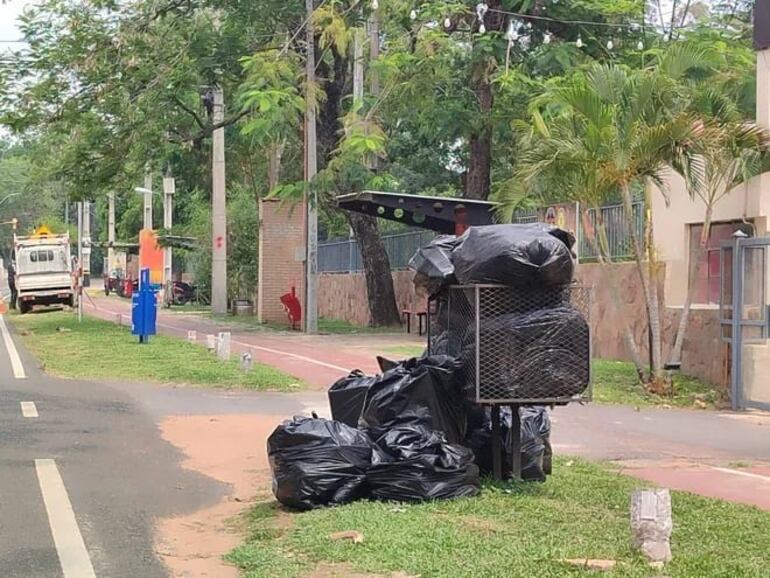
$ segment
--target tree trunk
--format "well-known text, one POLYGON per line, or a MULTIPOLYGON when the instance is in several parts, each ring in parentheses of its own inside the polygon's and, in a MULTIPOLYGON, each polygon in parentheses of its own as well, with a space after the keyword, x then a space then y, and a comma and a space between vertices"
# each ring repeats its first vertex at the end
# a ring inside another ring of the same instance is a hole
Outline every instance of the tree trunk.
POLYGON ((369 307, 372 326, 400 326, 400 317, 396 302, 395 293, 389 260, 385 247, 381 239, 376 218, 351 212, 348 216, 361 252, 366 281, 369 307))
MULTIPOLYGON (((588 221, 587 211, 583 209, 581 217, 584 224, 583 229, 589 242, 596 252, 599 264, 603 266, 613 264, 607 239, 606 231, 601 215, 597 214, 596 228, 588 221)), ((629 320, 626 319, 623 327, 624 340, 636 370, 640 382, 644 383, 646 379, 646 374, 644 366, 629 320)), ((622 301, 620 289, 615 275, 610 274, 608 278, 610 294, 615 313, 619 318, 622 314, 622 301)))
POLYGON ((633 213, 633 203, 630 188, 626 183, 621 189, 621 193, 628 231, 632 241, 632 245, 637 269, 644 294, 649 327, 652 338, 651 365, 651 379, 658 380, 663 378, 663 372, 660 347, 661 341, 661 329, 656 286, 654 293, 650 285, 657 282, 648 277, 649 269, 645 270, 645 257, 641 242, 636 231, 633 213))
POLYGON ((650 292, 649 306, 650 310, 651 357, 652 365, 651 371, 654 385, 663 387, 667 394, 670 386, 663 373, 662 334, 660 319, 660 307, 658 287, 658 281, 659 265, 655 253, 653 223, 651 212, 650 186, 645 186, 645 241, 647 253, 648 277, 650 292))
POLYGON ((268 191, 271 192, 277 188, 280 183, 282 160, 283 153, 286 141, 283 139, 271 142, 268 148, 268 164, 267 169, 268 187, 268 191))
POLYGON ((706 253, 709 239, 713 213, 713 207, 709 204, 707 207, 694 269, 688 279, 688 289, 680 320, 677 331, 675 342, 669 358, 669 363, 673 365, 681 363, 684 342, 688 328, 691 308, 695 295, 696 284, 702 269, 703 258, 706 253))
POLYGON ((483 70, 475 70, 471 78, 472 88, 478 101, 479 113, 481 121, 471 134, 469 140, 469 164, 466 179, 465 198, 485 200, 489 197, 491 185, 492 137, 492 129, 490 119, 493 103, 493 97, 491 81, 488 74, 483 70))

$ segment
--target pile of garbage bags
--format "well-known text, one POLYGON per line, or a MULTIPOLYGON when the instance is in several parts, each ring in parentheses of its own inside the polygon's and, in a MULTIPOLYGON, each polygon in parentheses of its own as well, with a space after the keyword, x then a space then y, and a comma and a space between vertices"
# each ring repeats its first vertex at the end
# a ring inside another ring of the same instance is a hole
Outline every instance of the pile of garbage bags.
POLYGON ((499 225, 471 227, 460 237, 442 236, 419 250, 410 263, 418 289, 428 293, 436 304, 430 347, 431 353, 457 357, 465 371, 464 393, 472 399, 490 398, 479 393, 477 381, 497 399, 520 400, 569 398, 584 393, 590 381, 590 329, 585 317, 571 302, 574 273, 573 247, 575 239, 569 232, 541 223, 525 225, 499 225), (504 291, 482 292, 479 300, 472 289, 449 289, 452 285, 466 287, 480 284, 506 287, 504 291))
MULTIPOLYGON (((472 496, 480 492, 480 475, 491 473, 492 431, 489 410, 468 402, 463 395, 459 361, 447 356, 429 356, 398 362, 380 362, 385 369, 381 375, 368 376, 356 371, 335 383, 328 391, 333 419, 297 417, 278 426, 268 440, 268 454, 273 474, 273 492, 281 503, 291 508, 304 510, 362 499, 414 502, 472 496)), ((522 459, 524 479, 544 481, 550 454, 550 423, 546 408, 521 408, 522 459)), ((506 464, 510 464, 511 430, 512 415, 509 410, 501 414, 502 440, 506 464)))

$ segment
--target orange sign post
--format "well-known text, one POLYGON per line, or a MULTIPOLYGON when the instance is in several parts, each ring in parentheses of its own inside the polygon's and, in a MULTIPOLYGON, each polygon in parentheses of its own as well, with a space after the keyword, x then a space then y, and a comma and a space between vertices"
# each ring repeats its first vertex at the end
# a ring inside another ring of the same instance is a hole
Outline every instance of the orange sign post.
POLYGON ((163 248, 159 246, 155 231, 147 229, 142 229, 140 233, 139 264, 140 271, 145 268, 150 270, 150 284, 161 285, 163 282, 164 260, 164 253, 163 248))

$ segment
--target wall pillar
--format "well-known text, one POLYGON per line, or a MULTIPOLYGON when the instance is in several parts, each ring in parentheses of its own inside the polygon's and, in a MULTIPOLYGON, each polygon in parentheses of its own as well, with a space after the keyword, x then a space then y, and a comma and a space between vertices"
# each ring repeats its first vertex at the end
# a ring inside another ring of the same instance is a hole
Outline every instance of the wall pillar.
POLYGON ((270 199, 260 200, 258 284, 257 313, 260 322, 290 325, 289 320, 279 298, 294 288, 298 299, 303 305, 302 315, 304 319, 304 297, 305 211, 304 204, 270 199))

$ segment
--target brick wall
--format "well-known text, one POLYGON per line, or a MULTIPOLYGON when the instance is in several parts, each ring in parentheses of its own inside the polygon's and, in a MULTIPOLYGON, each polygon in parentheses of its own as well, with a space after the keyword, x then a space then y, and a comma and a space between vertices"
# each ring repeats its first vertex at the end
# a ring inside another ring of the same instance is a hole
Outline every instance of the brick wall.
MULTIPOLYGON (((607 266, 592 264, 578 264, 576 275, 579 282, 594 288, 592 315, 592 327, 594 338, 594 354, 596 358, 630 360, 624 339, 624 321, 631 318, 633 331, 644 360, 648 354, 645 304, 635 265, 631 263, 620 263, 607 266), (611 276, 621 289, 621 299, 617 306, 613 304, 610 289, 611 276)), ((720 329, 717 310, 692 310, 690 327, 683 351, 683 372, 724 387, 726 350, 719 337, 720 329)), ((368 325, 370 319, 367 305, 365 280, 362 273, 348 274, 320 274, 319 279, 319 315, 326 318, 345 320, 356 325, 368 325)), ((399 309, 414 308, 424 309, 425 305, 415 294, 412 283, 413 272, 405 271, 392 272, 399 309)), ((663 308, 661 316, 664 338, 664 355, 668 352, 675 334, 681 309, 663 308)), ((662 298, 664 276, 662 271, 659 285, 662 298)))
POLYGON ((291 291, 293 285, 296 289, 296 294, 302 304, 304 300, 304 264, 303 260, 305 239, 304 234, 304 207, 301 203, 293 204, 276 200, 260 200, 259 257, 258 272, 259 284, 257 305, 259 322, 268 323, 290 324, 280 301, 280 296, 291 291))

